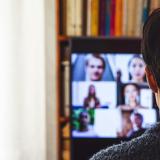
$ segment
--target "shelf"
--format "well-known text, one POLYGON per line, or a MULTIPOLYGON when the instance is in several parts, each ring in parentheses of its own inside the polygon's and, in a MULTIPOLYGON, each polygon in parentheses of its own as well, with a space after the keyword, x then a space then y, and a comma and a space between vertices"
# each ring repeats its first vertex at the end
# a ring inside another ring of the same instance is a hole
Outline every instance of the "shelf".
POLYGON ((69 117, 60 117, 59 119, 60 123, 65 123, 69 122, 69 117))
POLYGON ((136 37, 122 36, 83 36, 85 35, 79 36, 73 36, 59 35, 58 38, 59 41, 67 41, 71 38, 84 39, 141 39, 141 37, 136 37))
POLYGON ((68 41, 69 39, 69 37, 67 36, 59 35, 58 38, 59 41, 68 41))
POLYGON ((70 141, 71 137, 67 136, 69 137, 63 137, 61 138, 65 141, 70 141))

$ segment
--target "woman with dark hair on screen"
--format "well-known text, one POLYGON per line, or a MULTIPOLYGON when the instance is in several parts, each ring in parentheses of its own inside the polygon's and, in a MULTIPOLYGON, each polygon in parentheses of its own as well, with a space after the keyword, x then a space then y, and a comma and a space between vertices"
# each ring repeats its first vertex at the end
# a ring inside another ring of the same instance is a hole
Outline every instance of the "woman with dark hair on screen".
POLYGON ((88 95, 84 100, 84 106, 86 109, 90 109, 99 108, 100 107, 100 103, 98 98, 96 97, 96 93, 95 86, 94 85, 90 85, 88 91, 88 95))
POLYGON ((145 66, 146 66, 144 61, 140 55, 134 55, 129 61, 128 65, 129 73, 129 80, 134 83, 141 84, 146 84, 145 68, 145 66))
POLYGON ((124 99, 124 104, 119 106, 122 110, 125 110, 130 111, 135 109, 146 108, 146 107, 141 106, 140 103, 140 89, 138 85, 134 83, 130 83, 126 84, 123 88, 122 92, 124 99))

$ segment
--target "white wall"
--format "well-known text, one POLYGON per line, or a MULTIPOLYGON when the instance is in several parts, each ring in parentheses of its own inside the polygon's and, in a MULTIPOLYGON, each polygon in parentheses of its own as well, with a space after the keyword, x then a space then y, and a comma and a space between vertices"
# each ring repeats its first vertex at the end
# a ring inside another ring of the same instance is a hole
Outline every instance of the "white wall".
POLYGON ((46 116, 45 85, 45 19, 44 0, 1 0, 0 3, 0 52, 0 160, 45 160, 46 154, 46 116))

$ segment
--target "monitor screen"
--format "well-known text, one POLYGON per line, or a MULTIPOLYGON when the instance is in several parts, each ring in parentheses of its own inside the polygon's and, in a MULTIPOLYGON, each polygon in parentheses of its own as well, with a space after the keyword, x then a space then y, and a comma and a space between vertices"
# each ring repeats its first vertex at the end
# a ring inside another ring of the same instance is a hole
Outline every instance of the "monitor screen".
POLYGON ((157 121, 157 115, 155 107, 155 101, 151 90, 148 86, 145 75, 145 64, 143 60, 141 55, 137 53, 72 53, 71 56, 71 134, 72 138, 128 138, 136 136, 142 133, 151 125, 157 121))

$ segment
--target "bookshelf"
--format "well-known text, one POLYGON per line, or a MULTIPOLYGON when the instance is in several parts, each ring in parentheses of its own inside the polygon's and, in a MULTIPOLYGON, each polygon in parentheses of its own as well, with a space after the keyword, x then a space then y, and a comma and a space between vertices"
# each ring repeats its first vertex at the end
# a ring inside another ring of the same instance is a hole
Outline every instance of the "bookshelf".
POLYGON ((58 150, 59 160, 70 160, 70 153, 69 122, 69 106, 65 106, 64 84, 63 80, 65 67, 64 67, 69 60, 68 50, 69 46, 69 42, 70 38, 74 37, 78 37, 82 40, 88 37, 97 41, 100 39, 112 38, 116 38, 124 40, 128 40, 133 39, 136 41, 140 41, 141 31, 142 26, 148 15, 151 11, 160 6, 160 1, 158 0, 150 1, 152 0, 138 0, 129 4, 127 0, 60 0, 56 0, 56 29, 57 33, 56 37, 57 41, 57 62, 56 66, 58 75, 57 78, 57 99, 58 103, 57 107, 58 117, 58 126, 57 124, 59 138, 58 139, 58 150), (111 22, 112 27, 110 26, 104 25, 104 14, 110 18, 112 17, 112 20, 106 20, 111 22), (77 6, 75 5, 79 5, 81 10, 83 10, 83 15, 79 9, 76 10, 77 6), (95 1, 90 7, 88 6, 91 1, 95 1), (105 1, 111 4, 107 4, 104 8, 102 4, 106 4, 105 1), (97 7, 97 12, 90 11, 97 7), (92 19, 93 15, 97 16, 97 19, 92 19), (134 6, 140 6, 136 7, 136 11, 134 10, 134 6), (75 16, 79 17, 77 21, 75 16), (106 8, 107 12, 103 12, 106 8), (79 25, 81 28, 76 27, 79 25), (102 6, 102 11, 100 9, 102 6), (109 14, 109 9, 111 10, 109 14), (74 12, 75 14, 70 14, 74 12), (130 17, 135 17, 131 19, 130 17), (71 8, 71 4, 73 5, 71 8), (72 23, 74 23, 72 27, 72 23), (135 28, 132 26, 136 26, 135 28), (71 27, 70 29, 67 27, 71 27), (113 28, 115 29, 113 32, 113 28), (72 9, 69 11, 67 10, 72 9), (79 18, 82 17, 82 19, 79 18))

